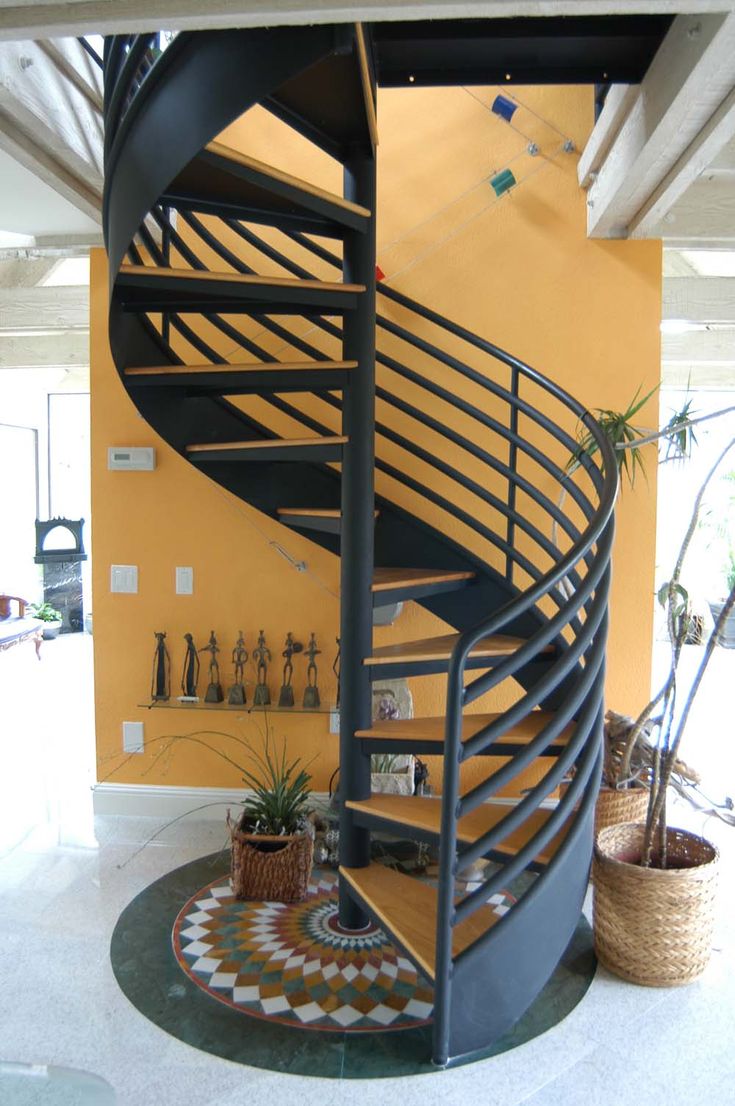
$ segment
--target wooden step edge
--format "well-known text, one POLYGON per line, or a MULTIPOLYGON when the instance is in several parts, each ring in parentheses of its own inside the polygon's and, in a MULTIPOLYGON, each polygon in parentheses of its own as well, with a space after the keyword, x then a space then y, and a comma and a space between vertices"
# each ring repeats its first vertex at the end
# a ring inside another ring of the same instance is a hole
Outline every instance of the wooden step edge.
MULTIPOLYGON (((363 665, 375 665, 448 661, 460 635, 456 634, 381 647, 374 650, 372 654, 363 661, 363 665)), ((508 655, 516 651, 525 644, 523 640, 502 635, 497 635, 480 640, 470 651, 469 657, 473 659, 492 658, 508 655)), ((539 653, 548 651, 549 647, 539 653)))
POLYGON ((153 281, 174 278, 178 280, 199 280, 207 282, 233 283, 250 286, 281 287, 354 294, 365 292, 365 286, 361 284, 347 284, 339 282, 328 282, 311 279, 303 279, 245 274, 231 272, 157 267, 124 263, 119 268, 119 275, 134 277, 144 277, 153 281))
MULTIPOLYGON (((401 827, 440 836, 441 830, 441 799, 412 796, 374 795, 370 799, 345 802, 349 809, 401 827)), ((463 844, 473 844, 511 812, 515 804, 509 803, 485 803, 457 821, 457 837, 463 844)), ((507 856, 515 856, 545 824, 555 811, 551 808, 532 811, 522 824, 493 846, 492 852, 507 856)), ((567 822, 534 858, 536 863, 545 865, 549 863, 565 837, 568 827, 567 822)))
POLYGON ((364 30, 361 23, 355 24, 357 58, 361 84, 365 106, 367 125, 373 147, 377 148, 379 140, 378 135, 376 111, 370 74, 364 30))
MULTIPOLYGON (((370 728, 356 731, 355 738, 366 739, 436 742, 443 743, 446 721, 444 715, 424 718, 397 719, 374 722, 370 728)), ((553 720, 553 712, 533 711, 518 723, 509 727, 494 743, 500 745, 504 743, 515 745, 533 740, 544 726, 553 720)), ((503 716, 499 713, 465 714, 462 721, 462 740, 467 741, 503 716)), ((550 744, 550 748, 566 745, 574 729, 572 722, 550 744)))
POLYGON ((248 440, 220 443, 191 444, 186 446, 186 452, 200 452, 247 449, 261 449, 291 447, 321 447, 329 445, 338 445, 347 443, 349 439, 340 435, 339 437, 331 437, 300 439, 282 439, 248 440))
MULTIPOLYGON (((325 508, 277 508, 277 515, 286 517, 295 516, 322 518, 330 518, 341 519, 342 513, 340 508, 329 509, 325 508)), ((375 509, 374 517, 378 517, 380 512, 375 509)))
POLYGON ((465 580, 473 578, 477 575, 473 571, 426 570, 424 575, 418 575, 425 570, 377 569, 372 587, 373 592, 403 588, 426 586, 465 580), (414 571, 416 575, 408 575, 404 573, 414 571))
POLYGON ((371 211, 365 207, 286 172, 233 149, 215 140, 207 144, 205 148, 208 152, 249 169, 294 188, 339 208, 365 218, 371 217, 371 211))
POLYGON ((215 374, 228 373, 271 372, 285 371, 294 372, 349 370, 357 367, 358 361, 326 361, 322 362, 272 362, 237 364, 229 363, 220 365, 209 363, 198 365, 174 365, 133 367, 124 370, 124 376, 149 376, 153 375, 168 376, 211 373, 215 374))

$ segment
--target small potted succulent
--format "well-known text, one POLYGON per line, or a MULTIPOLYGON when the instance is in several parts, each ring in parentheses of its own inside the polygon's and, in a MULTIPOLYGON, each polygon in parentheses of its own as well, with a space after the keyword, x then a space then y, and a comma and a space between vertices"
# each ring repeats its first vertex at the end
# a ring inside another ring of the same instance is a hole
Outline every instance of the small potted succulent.
POLYGON ((46 602, 38 604, 30 604, 28 610, 30 615, 44 623, 43 632, 44 641, 56 638, 59 634, 62 626, 62 613, 46 602))
POLYGON ((285 741, 280 755, 274 751, 266 735, 262 753, 251 749, 248 754, 253 764, 253 769, 242 769, 244 782, 251 792, 244 800, 240 816, 234 822, 228 812, 232 851, 231 872, 233 891, 236 898, 264 901, 296 902, 305 898, 313 862, 314 829, 309 817, 310 783, 311 777, 299 758, 288 761, 285 741))

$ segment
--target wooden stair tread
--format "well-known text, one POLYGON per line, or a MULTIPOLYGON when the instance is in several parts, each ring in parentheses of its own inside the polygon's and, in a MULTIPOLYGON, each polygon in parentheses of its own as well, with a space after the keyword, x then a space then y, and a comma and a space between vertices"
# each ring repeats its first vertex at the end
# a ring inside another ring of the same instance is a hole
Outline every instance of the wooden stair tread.
MULTIPOLYGON (((298 516, 320 518, 329 518, 340 519, 342 515, 341 509, 337 508, 278 508, 277 512, 279 516, 289 517, 290 516, 298 516)), ((373 515, 377 518, 379 511, 375 510, 373 515)))
POLYGON ((381 567, 374 570, 372 591, 393 590, 403 586, 439 584, 470 579, 474 577, 475 573, 471 571, 456 571, 436 569, 410 568, 400 568, 396 569, 381 567))
MULTIPOLYGON (((364 664, 393 663, 404 663, 428 661, 448 661, 461 634, 449 634, 426 639, 383 646, 373 650, 371 656, 365 659, 364 664)), ((493 635, 481 639, 470 652, 470 657, 479 658, 504 656, 514 652, 526 644, 523 639, 506 635, 493 635)))
MULTIPOLYGON (((435 977, 437 908, 436 890, 427 884, 374 862, 363 868, 339 868, 340 872, 389 931, 413 958, 430 980, 435 977)), ((500 920, 490 906, 483 906, 453 929, 453 957, 459 954, 500 920)))
MULTIPOLYGON (((395 740, 418 740, 443 744, 445 733, 445 716, 375 721, 371 728, 357 731, 355 736, 359 738, 395 740)), ((553 719, 553 713, 542 711, 533 711, 519 722, 509 727, 497 741, 497 745, 527 743, 534 739, 543 727, 553 719)), ((466 741, 503 716, 498 713, 464 714, 462 721, 462 740, 466 741)), ((555 740, 549 748, 567 744, 573 728, 570 723, 555 740)))
POLYGON ((209 373, 216 374, 229 373, 314 371, 348 370, 356 368, 358 363, 354 361, 326 361, 322 362, 270 362, 239 364, 229 363, 225 364, 177 365, 149 366, 128 368, 123 371, 126 376, 172 375, 176 376, 209 373))
MULTIPOLYGON (((439 836, 441 829, 441 798, 380 794, 363 801, 348 801, 346 805, 351 809, 391 821, 403 826, 416 828, 439 836)), ((457 826, 458 839, 464 843, 472 844, 499 823, 512 809, 511 805, 486 803, 458 820, 457 826)), ((515 855, 544 826, 554 811, 550 809, 537 809, 530 814, 521 826, 502 839, 493 849, 500 854, 515 855)), ((547 864, 551 859, 566 835, 567 827, 563 827, 536 857, 537 862, 547 864)))
POLYGON ((205 147, 208 152, 263 175, 281 183, 355 214, 368 218, 371 214, 370 210, 338 195, 327 191, 313 184, 230 148, 220 142, 212 141, 205 147))
POLYGON ((186 446, 186 451, 192 453, 199 452, 247 449, 257 449, 280 448, 291 446, 296 447, 320 447, 326 445, 336 445, 348 443, 348 437, 341 436, 301 439, 280 439, 246 440, 218 443, 191 444, 186 446))
POLYGON ((284 288, 319 290, 332 292, 359 293, 365 291, 365 285, 321 281, 313 279, 301 279, 229 272, 213 272, 206 270, 182 269, 166 267, 157 267, 125 263, 120 266, 120 275, 153 281, 167 279, 194 280, 240 284, 247 286, 286 287, 284 288))

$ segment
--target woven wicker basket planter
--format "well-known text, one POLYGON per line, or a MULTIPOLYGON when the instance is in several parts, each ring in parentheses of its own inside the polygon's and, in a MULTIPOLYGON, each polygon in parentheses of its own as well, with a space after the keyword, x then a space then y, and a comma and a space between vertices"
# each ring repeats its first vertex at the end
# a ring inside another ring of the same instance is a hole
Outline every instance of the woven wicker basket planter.
POLYGON ((289 836, 272 836, 248 834, 229 823, 231 842, 231 878, 234 895, 237 899, 263 901, 297 902, 305 899, 312 869, 313 855, 313 837, 306 832, 289 836))
POLYGON ((596 839, 592 875, 594 887, 594 940, 598 960, 611 971, 629 981, 648 986, 673 986, 687 983, 701 974, 710 957, 714 919, 714 904, 719 863, 719 855, 715 847, 702 838, 682 830, 668 829, 668 860, 691 866, 663 870, 638 866, 634 859, 640 856, 644 825, 628 823, 610 827, 601 831, 596 839))
POLYGON ((595 836, 603 829, 620 823, 637 822, 643 822, 646 816, 649 796, 649 791, 644 788, 615 789, 606 787, 602 787, 599 792, 595 808, 595 836))

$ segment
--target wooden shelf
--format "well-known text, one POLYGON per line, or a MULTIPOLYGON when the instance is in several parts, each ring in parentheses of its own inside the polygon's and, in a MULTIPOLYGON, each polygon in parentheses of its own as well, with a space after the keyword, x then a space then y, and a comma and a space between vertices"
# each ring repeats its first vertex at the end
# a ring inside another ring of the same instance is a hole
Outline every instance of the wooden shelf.
POLYGON ((318 707, 308 708, 298 705, 291 707, 280 707, 276 705, 260 706, 254 706, 251 701, 243 705, 232 705, 224 701, 220 703, 206 703, 203 699, 198 702, 180 702, 174 697, 167 701, 147 701, 136 704, 139 708, 156 710, 163 709, 169 709, 189 711, 216 711, 240 714, 261 713, 300 714, 327 715, 340 710, 332 704, 325 704, 318 707))

